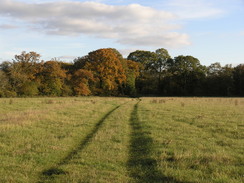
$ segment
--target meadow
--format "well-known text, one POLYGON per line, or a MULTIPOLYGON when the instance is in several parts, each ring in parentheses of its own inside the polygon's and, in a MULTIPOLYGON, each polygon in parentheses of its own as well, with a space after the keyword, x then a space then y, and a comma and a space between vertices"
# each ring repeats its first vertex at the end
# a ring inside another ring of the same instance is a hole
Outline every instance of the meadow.
POLYGON ((65 98, 0 98, 0 182, 7 183, 96 183, 108 183, 112 182, 127 183, 147 183, 151 182, 180 183, 240 183, 244 181, 244 98, 175 98, 171 97, 159 98, 136 98, 69 97, 65 98))

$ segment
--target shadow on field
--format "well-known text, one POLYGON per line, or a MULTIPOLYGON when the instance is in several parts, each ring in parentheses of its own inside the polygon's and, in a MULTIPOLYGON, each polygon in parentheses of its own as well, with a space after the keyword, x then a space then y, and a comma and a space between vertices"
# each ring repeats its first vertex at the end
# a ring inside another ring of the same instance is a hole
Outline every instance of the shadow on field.
POLYGON ((83 139, 75 149, 70 152, 59 162, 54 166, 41 172, 40 177, 38 183, 49 181, 55 178, 55 176, 63 174, 65 174, 69 173, 64 171, 59 167, 66 164, 75 156, 85 148, 97 132, 104 122, 110 115, 112 113, 122 105, 120 105, 114 108, 103 116, 96 124, 89 134, 83 139))
POLYGON ((162 182, 167 183, 181 183, 170 177, 167 177, 162 174, 162 172, 157 169, 157 164, 156 160, 151 157, 151 156, 153 149, 153 140, 150 136, 148 131, 146 129, 142 122, 139 121, 138 114, 138 106, 139 102, 135 104, 134 108, 131 114, 130 120, 131 132, 129 154, 129 159, 127 163, 128 169, 130 173, 130 175, 134 180, 135 182, 142 183, 158 183, 162 182))

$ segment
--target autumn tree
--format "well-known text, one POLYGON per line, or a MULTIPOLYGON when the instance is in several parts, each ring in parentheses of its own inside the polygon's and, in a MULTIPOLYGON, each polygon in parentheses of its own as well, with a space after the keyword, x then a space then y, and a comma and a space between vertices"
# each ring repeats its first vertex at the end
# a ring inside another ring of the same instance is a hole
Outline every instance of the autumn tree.
POLYGON ((85 64, 84 69, 92 72, 94 77, 95 85, 93 92, 94 94, 109 95, 116 95, 120 92, 119 91, 123 85, 126 81, 126 77, 125 70, 123 66, 121 58, 118 54, 118 52, 114 50, 116 49, 106 48, 108 49, 100 49, 89 53, 87 57, 87 60, 85 64))
POLYGON ((61 68, 61 64, 59 62, 55 61, 46 61, 42 66, 42 70, 40 73, 41 81, 42 81, 40 89, 42 94, 44 95, 51 96, 61 96, 63 92, 64 87, 64 83, 66 76, 66 72, 65 70, 61 68))
POLYGON ((60 61, 58 63, 60 64, 61 70, 63 70, 66 74, 65 78, 64 79, 64 83, 62 89, 62 96, 70 96, 74 94, 72 87, 72 78, 74 71, 73 63, 69 63, 60 61))
POLYGON ((93 73, 90 71, 84 69, 80 69, 76 71, 75 71, 72 78, 75 94, 78 95, 87 96, 92 94, 91 89, 95 80, 94 81, 93 73))
POLYGON ((21 96, 22 95, 29 96, 38 95, 38 85, 36 81, 36 75, 38 72, 37 66, 40 58, 40 55, 35 52, 31 52, 27 53, 23 52, 19 55, 15 55, 15 58, 11 64, 10 62, 7 64, 5 63, 4 69, 9 79, 10 84, 12 88, 17 94, 21 96))

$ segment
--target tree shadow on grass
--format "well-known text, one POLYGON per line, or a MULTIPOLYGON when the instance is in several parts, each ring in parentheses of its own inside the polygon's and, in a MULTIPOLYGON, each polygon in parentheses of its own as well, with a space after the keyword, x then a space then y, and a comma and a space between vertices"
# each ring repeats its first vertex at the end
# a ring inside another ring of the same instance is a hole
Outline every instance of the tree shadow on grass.
POLYGON ((178 181, 171 177, 167 177, 162 174, 162 172, 157 169, 157 161, 151 157, 151 155, 153 151, 153 140, 150 136, 150 133, 139 119, 138 116, 138 106, 139 102, 135 104, 134 108, 131 114, 130 121, 131 131, 129 155, 129 159, 127 163, 127 166, 130 173, 130 175, 134 180, 135 182, 142 183, 158 183, 162 182, 167 183, 182 183, 178 181))
POLYGON ((75 149, 70 152, 60 161, 54 166, 48 169, 42 171, 39 177, 39 179, 38 183, 40 183, 48 181, 52 181, 55 177, 56 176, 63 174, 67 174, 69 172, 66 172, 59 167, 66 164, 73 158, 85 148, 97 132, 101 127, 104 122, 111 114, 112 113, 122 105, 120 105, 114 108, 103 116, 96 124, 89 134, 83 139, 75 149))

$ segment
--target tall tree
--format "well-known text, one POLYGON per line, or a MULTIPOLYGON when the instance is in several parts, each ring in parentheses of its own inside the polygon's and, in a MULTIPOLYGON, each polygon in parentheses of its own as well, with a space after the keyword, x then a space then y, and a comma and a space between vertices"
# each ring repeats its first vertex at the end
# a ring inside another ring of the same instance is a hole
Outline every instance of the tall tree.
POLYGON ((171 82, 175 83, 170 85, 175 87, 174 91, 175 89, 175 95, 198 95, 200 94, 202 81, 203 80, 205 76, 205 72, 206 68, 200 64, 200 61, 196 58, 192 56, 185 56, 181 55, 176 57, 168 63, 169 69, 169 73, 170 71, 172 79, 171 82))
POLYGON ((137 50, 137 51, 130 53, 128 57, 126 58, 129 60, 130 60, 140 63, 142 66, 140 71, 141 73, 150 72, 152 71, 153 72, 155 71, 155 67, 154 63, 158 62, 157 61, 157 54, 153 52, 141 50, 137 50))
POLYGON ((87 61, 84 67, 84 69, 91 71, 93 73, 94 79, 96 83, 95 91, 92 92, 95 94, 110 95, 114 95, 118 94, 120 88, 122 88, 126 81, 126 77, 125 70, 123 66, 123 61, 121 57, 119 56, 118 52, 111 48, 106 48, 108 49, 100 49, 89 53, 87 59, 87 61))
POLYGON ((205 93, 210 96, 228 96, 232 95, 233 91, 233 69, 231 65, 227 65, 223 67, 222 67, 220 63, 217 62, 212 64, 207 68, 207 74, 206 81, 205 85, 206 85, 205 89, 205 93))
POLYGON ((154 64, 156 72, 158 73, 158 78, 160 84, 160 82, 162 77, 167 73, 164 72, 167 72, 167 64, 171 58, 171 57, 166 49, 162 48, 158 49, 155 52, 157 56, 157 60, 154 64))
POLYGON ((23 95, 28 96, 37 95, 38 93, 38 85, 36 81, 36 76, 39 71, 38 68, 39 63, 40 55, 35 52, 31 52, 27 53, 23 52, 19 55, 15 55, 15 58, 12 63, 8 64, 8 66, 5 64, 4 68, 9 78, 10 83, 14 91, 19 95, 23 95))
POLYGON ((130 53, 127 59, 139 63, 140 68, 139 66, 140 75, 136 81, 136 85, 137 89, 140 94, 155 94, 157 90, 157 80, 155 80, 156 71, 154 63, 158 62, 157 61, 157 57, 156 53, 148 51, 141 50, 137 50, 137 51, 130 53))
POLYGON ((234 83, 235 95, 240 96, 242 96, 243 98, 244 94, 244 64, 241 64, 239 65, 234 68, 233 75, 234 83))
POLYGON ((13 91, 9 81, 9 79, 5 72, 2 70, 0 70, 0 97, 14 97, 16 96, 16 92, 13 91))
POLYGON ((171 58, 167 50, 163 48, 159 48, 161 49, 158 49, 154 52, 148 51, 138 50, 134 52, 130 53, 127 59, 132 60, 141 64, 140 71, 140 76, 137 80, 137 85, 140 93, 145 94, 160 94, 160 90, 161 80, 164 76, 166 73, 166 68, 168 60, 171 58))
POLYGON ((126 95, 135 96, 137 92, 136 89, 136 79, 139 75, 139 64, 136 62, 129 60, 125 60, 126 64, 126 76, 125 93, 126 95))
POLYGON ((63 93, 64 86, 64 82, 66 77, 66 70, 62 69, 61 67, 61 63, 60 63, 56 61, 48 61, 43 64, 43 65, 41 73, 40 72, 41 82, 42 82, 40 88, 41 92, 43 95, 54 96, 61 96, 63 93))

